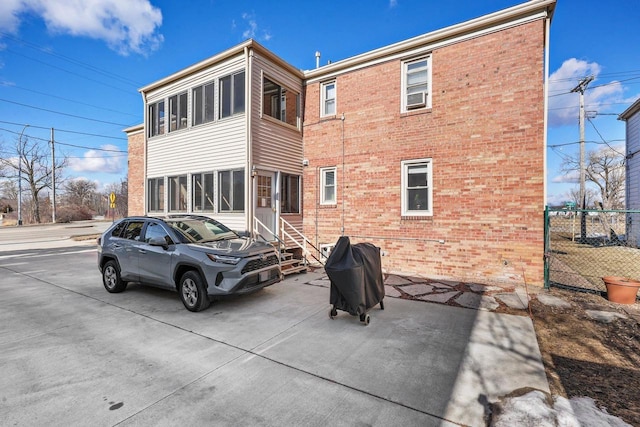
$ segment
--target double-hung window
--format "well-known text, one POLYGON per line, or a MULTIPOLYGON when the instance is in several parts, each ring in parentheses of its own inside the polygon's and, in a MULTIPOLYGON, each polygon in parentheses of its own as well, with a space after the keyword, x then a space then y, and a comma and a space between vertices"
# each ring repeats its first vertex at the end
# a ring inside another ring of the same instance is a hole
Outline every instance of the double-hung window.
POLYGON ((160 178, 152 178, 148 179, 147 184, 147 210, 151 212, 164 212, 164 178, 162 177, 160 178))
POLYGON ((165 134, 165 118, 164 99, 163 101, 159 101, 148 106, 148 136, 150 137, 165 134))
POLYGON ((220 212, 244 212, 244 193, 245 183, 244 169, 237 169, 239 170, 220 171, 218 174, 218 191, 219 197, 218 204, 220 212))
POLYGON ((336 113, 336 82, 334 79, 333 81, 327 82, 321 84, 321 117, 334 116, 336 113))
POLYGON ((324 168, 320 169, 320 203, 323 205, 336 205, 336 174, 337 170, 334 166, 329 168, 324 168))
POLYGON ((425 57, 419 59, 403 62, 403 94, 402 107, 404 111, 431 107, 430 84, 431 76, 430 57, 425 57))
POLYGON ((192 124, 197 125, 213 121, 214 119, 214 82, 193 88, 192 93, 192 124))
POLYGON ((403 216, 430 216, 433 214, 432 197, 432 159, 409 160, 402 162, 402 192, 401 199, 403 216))
POLYGON ((170 132, 185 128, 187 127, 187 92, 185 92, 169 97, 170 123, 170 132))
POLYGON ((214 210, 214 174, 212 173, 206 173, 192 174, 192 212, 202 212, 206 211, 211 212, 214 210))
POLYGON ((187 208, 187 175, 182 175, 180 176, 173 176, 168 178, 169 184, 169 212, 186 212, 187 208))
POLYGON ((245 109, 245 72, 244 71, 223 77, 219 81, 219 114, 220 118, 225 118, 237 114, 244 113, 245 109))

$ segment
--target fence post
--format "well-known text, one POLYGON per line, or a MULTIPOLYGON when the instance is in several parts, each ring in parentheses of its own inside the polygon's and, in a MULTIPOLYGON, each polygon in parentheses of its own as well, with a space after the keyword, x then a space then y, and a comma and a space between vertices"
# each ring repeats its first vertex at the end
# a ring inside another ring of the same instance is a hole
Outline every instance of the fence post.
POLYGON ((543 256, 544 266, 544 289, 548 290, 550 288, 549 277, 549 256, 550 244, 549 240, 550 236, 549 229, 549 206, 546 204, 544 214, 544 252, 543 256))

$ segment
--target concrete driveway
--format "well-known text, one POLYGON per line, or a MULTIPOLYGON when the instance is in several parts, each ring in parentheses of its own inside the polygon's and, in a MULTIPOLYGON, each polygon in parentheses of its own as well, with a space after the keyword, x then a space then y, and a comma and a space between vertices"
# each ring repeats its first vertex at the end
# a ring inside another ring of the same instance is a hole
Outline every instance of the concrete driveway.
POLYGON ((422 426, 483 425, 488 403, 521 387, 549 390, 530 318, 385 297, 385 310, 371 309, 371 324, 365 327, 358 319, 341 311, 333 321, 329 317, 329 289, 323 271, 291 276, 283 282, 253 294, 216 301, 204 312, 192 313, 185 310, 176 294, 134 284, 121 294, 108 294, 102 286, 92 243, 76 244, 63 247, 44 249, 0 246, 0 409, 4 425, 293 425, 297 426, 354 425, 418 425, 422 426))

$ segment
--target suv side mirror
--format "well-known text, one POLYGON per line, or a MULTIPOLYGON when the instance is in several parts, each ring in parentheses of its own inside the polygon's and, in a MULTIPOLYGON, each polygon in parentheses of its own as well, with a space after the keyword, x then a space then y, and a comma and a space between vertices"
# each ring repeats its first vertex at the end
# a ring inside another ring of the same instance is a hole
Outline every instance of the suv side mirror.
POLYGON ((154 237, 150 239, 148 243, 153 246, 160 246, 166 249, 168 246, 166 239, 163 237, 154 237))

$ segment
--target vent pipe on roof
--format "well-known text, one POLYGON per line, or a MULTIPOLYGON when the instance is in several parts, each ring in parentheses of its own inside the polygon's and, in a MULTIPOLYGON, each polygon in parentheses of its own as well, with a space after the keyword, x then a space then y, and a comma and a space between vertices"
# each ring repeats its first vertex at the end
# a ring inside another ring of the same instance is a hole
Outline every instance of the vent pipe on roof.
POLYGON ((316 68, 319 68, 320 64, 320 57, 321 55, 319 51, 317 51, 315 52, 316 64, 316 68))

